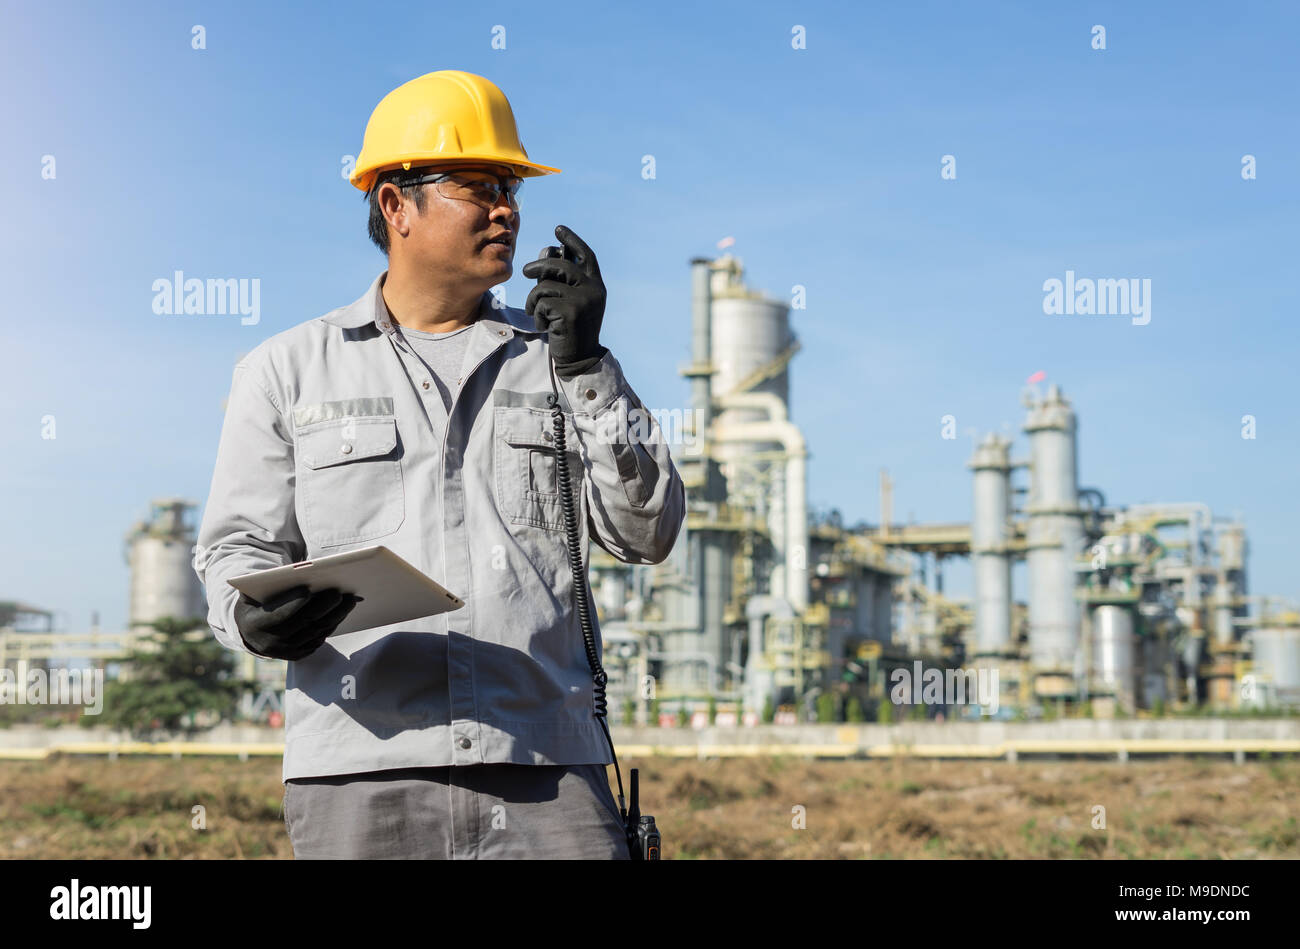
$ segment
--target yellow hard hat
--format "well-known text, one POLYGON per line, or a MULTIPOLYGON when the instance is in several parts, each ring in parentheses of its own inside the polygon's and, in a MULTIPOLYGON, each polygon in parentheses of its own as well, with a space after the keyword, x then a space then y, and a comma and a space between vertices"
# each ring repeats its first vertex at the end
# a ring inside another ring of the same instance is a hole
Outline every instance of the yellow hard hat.
POLYGON ((444 70, 426 74, 403 84, 386 95, 375 108, 366 127, 362 149, 349 179, 356 188, 368 193, 379 172, 396 168, 435 162, 481 160, 509 165, 520 178, 559 173, 560 169, 531 162, 520 140, 512 110, 503 92, 491 81, 479 75, 457 70, 444 70))

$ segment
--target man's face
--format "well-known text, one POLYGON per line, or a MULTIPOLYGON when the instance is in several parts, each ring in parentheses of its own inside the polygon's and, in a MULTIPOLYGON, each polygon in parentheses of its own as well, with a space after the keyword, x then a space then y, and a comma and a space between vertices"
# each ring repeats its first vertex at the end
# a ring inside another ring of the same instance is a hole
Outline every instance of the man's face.
MULTIPOLYGON (((508 280, 513 273, 513 260, 520 223, 518 212, 510 207, 504 193, 490 209, 475 201, 445 196, 434 182, 423 185, 425 201, 424 212, 418 212, 413 201, 403 200, 409 232, 406 238, 392 240, 390 252, 404 254, 417 266, 439 270, 443 275, 482 291, 508 280), (503 239, 506 243, 489 243, 494 239, 503 239)), ((505 176, 514 174, 507 165, 468 162, 427 167, 425 174, 439 174, 452 171, 489 172, 505 176)))

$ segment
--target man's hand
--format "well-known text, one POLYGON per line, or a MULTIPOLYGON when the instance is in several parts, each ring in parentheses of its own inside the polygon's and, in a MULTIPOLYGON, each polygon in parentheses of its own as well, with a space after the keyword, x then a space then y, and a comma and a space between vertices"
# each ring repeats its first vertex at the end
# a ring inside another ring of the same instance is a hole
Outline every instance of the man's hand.
POLYGON ((306 586, 298 586, 283 592, 260 603, 241 593, 235 605, 235 619, 241 638, 253 652, 266 657, 299 661, 314 652, 363 598, 350 593, 345 594, 334 588, 310 593, 306 586))
POLYGON ((537 260, 526 263, 521 272, 525 278, 540 281, 527 298, 525 311, 535 319, 538 331, 546 331, 557 375, 568 379, 590 370, 608 351, 598 340, 606 301, 606 292, 595 255, 584 241, 564 225, 558 225, 554 232, 564 247, 546 246, 537 260))

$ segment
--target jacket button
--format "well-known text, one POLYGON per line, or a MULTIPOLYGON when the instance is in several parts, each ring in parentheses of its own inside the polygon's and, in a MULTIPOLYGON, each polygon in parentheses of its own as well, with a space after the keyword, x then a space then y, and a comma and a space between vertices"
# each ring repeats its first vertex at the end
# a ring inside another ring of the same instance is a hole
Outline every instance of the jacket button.
POLYGON ((422 383, 422 387, 427 390, 430 386, 430 381, 426 379, 422 383))
POLYGON ((471 746, 471 740, 467 738, 462 737, 459 742, 462 749, 469 749, 471 746))
POLYGON ((506 331, 504 330, 500 330, 498 331, 499 335, 504 336, 506 335, 506 331))
POLYGON ((596 390, 589 388, 584 393, 586 399, 591 400, 595 399, 597 395, 596 390))
POLYGON ((344 443, 339 450, 344 454, 349 454, 353 450, 352 445, 348 443, 344 443))

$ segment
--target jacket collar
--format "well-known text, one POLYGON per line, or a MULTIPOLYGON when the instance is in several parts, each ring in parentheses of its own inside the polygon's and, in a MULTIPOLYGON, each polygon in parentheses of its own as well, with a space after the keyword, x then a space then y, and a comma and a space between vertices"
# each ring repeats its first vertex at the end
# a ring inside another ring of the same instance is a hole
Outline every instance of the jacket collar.
MULTIPOLYGON (((386 270, 377 276, 365 294, 353 303, 335 310, 320 318, 326 323, 346 329, 351 329, 371 325, 390 335, 394 332, 389 313, 383 299, 381 289, 387 274, 386 270)), ((481 296, 475 325, 481 327, 475 332, 482 334, 485 330, 493 337, 508 339, 515 333, 539 334, 532 317, 519 308, 509 307, 493 308, 494 296, 486 290, 481 296)))

